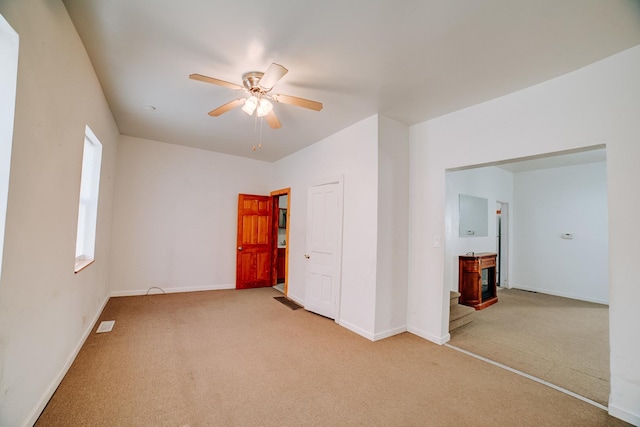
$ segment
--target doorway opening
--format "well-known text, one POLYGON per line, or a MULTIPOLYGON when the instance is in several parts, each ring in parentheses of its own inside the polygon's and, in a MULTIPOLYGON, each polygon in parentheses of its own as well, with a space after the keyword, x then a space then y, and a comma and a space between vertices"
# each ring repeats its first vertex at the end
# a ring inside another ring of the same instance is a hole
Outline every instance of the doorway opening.
POLYGON ((496 283, 498 287, 508 288, 508 264, 509 242, 508 234, 509 230, 508 213, 508 203, 504 202, 496 201, 496 251, 497 255, 496 262, 496 283))
POLYGON ((273 230, 271 243, 273 252, 272 261, 272 287, 287 296, 288 292, 288 266, 289 232, 290 188, 286 188, 271 192, 273 211, 273 230))
MULTIPOLYGON (((469 188, 489 188, 489 199, 493 198, 496 219, 490 219, 491 242, 475 238, 474 245, 482 250, 497 250, 499 258, 497 283, 502 287, 499 303, 474 315, 473 321, 451 333, 451 345, 569 390, 604 409, 610 393, 608 340, 607 271, 607 240, 606 153, 604 145, 579 150, 460 169, 447 176, 447 199, 445 223, 448 230, 455 230, 456 196, 469 188), (589 337, 589 344, 585 347, 583 337, 589 337), (557 325, 570 325, 561 331, 557 325), (590 262, 575 262, 583 258, 590 262), (587 253, 581 257, 575 254, 587 253)), ((460 244, 459 236, 452 232, 444 243, 449 259, 454 260, 467 249, 460 244)), ((454 279, 444 284, 450 289, 457 284, 451 267, 448 277, 454 279)))

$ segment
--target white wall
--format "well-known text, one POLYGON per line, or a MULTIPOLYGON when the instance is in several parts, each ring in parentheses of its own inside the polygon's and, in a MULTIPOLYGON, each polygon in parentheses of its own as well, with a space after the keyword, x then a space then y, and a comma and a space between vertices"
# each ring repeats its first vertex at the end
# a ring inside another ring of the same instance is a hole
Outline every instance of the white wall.
POLYGON ((514 246, 512 285, 518 288, 600 303, 608 303, 608 232, 606 162, 556 168, 514 174, 514 185, 516 218, 513 224, 514 246), (573 240, 566 240, 561 238, 562 233, 573 233, 573 240))
POLYGON ((378 219, 377 232, 378 236, 376 269, 375 340, 387 337, 406 330, 406 317, 408 270, 407 262, 408 256, 408 208, 409 170, 408 126, 384 116, 379 116, 378 159, 378 219))
POLYGON ((432 246, 433 238, 444 234, 445 190, 445 169, 461 167, 604 144, 607 148, 607 183, 609 206, 609 284, 611 367, 611 388, 609 413, 640 425, 640 342, 637 338, 636 325, 640 324, 640 310, 636 309, 640 296, 640 287, 637 273, 635 243, 640 240, 640 230, 637 226, 637 213, 640 209, 640 192, 630 190, 630 184, 640 182, 640 170, 637 165, 640 154, 640 122, 637 118, 640 104, 640 45, 566 75, 489 102, 410 127, 410 153, 411 169, 409 291, 408 326, 410 330, 436 342, 446 342, 448 314, 443 277, 443 250, 432 246))
POLYGON ((168 292, 235 288, 238 193, 269 195, 272 164, 240 157, 125 136, 121 136, 119 141, 116 188, 116 202, 114 210, 111 280, 112 295, 144 294, 152 287, 159 287, 168 292))
POLYGON ((307 198, 307 189, 321 180, 344 175, 344 201, 341 294, 340 316, 338 323, 370 339, 374 338, 377 245, 378 167, 378 116, 372 116, 346 129, 276 162, 273 169, 272 189, 291 187, 289 219, 290 223, 288 296, 299 302, 304 302, 307 198))
POLYGON ((458 257, 469 252, 497 252, 496 233, 496 201, 505 202, 513 207, 513 173, 491 166, 486 167, 446 172, 445 230, 445 246, 444 273, 445 289, 454 291, 458 291, 458 257), (488 232, 486 237, 459 237, 459 194, 461 194, 484 198, 488 199, 488 232))
POLYGON ((7 204, 10 170, 11 149, 12 145, 15 108, 19 43, 19 36, 0 14, 0 56, 2 60, 0 64, 0 277, 1 277, 7 204))
POLYGON ((62 3, 54 0, 0 1, 0 12, 20 36, 18 79, 2 274, 0 285, 0 426, 31 425, 57 387, 108 298, 108 273, 114 174, 118 131, 88 57, 62 3), (75 247, 84 131, 86 124, 90 126, 103 145, 95 263, 74 275, 75 247))

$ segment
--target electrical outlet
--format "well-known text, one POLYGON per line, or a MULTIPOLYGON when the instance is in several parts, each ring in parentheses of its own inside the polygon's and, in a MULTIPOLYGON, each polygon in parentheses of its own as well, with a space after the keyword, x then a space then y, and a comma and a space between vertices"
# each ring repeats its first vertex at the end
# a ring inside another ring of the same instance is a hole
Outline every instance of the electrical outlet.
POLYGON ((440 246, 440 236, 434 236, 433 243, 433 247, 435 248, 439 248, 440 246))

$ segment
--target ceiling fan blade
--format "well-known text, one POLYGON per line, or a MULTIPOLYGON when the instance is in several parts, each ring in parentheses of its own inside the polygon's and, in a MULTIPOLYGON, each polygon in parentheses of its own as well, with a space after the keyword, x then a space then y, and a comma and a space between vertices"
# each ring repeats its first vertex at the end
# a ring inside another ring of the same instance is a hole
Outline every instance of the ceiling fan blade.
POLYGON ((241 105, 245 102, 246 98, 241 98, 234 100, 223 105, 213 110, 208 113, 210 116, 217 117, 226 112, 232 109, 241 105))
POLYGON ((190 74, 189 77, 191 79, 200 81, 213 84, 230 88, 236 90, 242 90, 243 88, 242 86, 232 83, 214 78, 206 76, 199 74, 190 74))
POLYGON ((264 74, 260 79, 259 84, 260 88, 266 92, 270 91, 273 87, 288 71, 286 68, 281 65, 274 63, 272 63, 264 74))
POLYGON ((320 111, 323 107, 322 103, 302 98, 286 95, 277 94, 273 95, 273 99, 279 102, 292 105, 298 106, 316 111, 320 111))
POLYGON ((281 124, 279 120, 273 111, 272 109, 265 117, 269 125, 272 129, 277 129, 281 127, 281 124))

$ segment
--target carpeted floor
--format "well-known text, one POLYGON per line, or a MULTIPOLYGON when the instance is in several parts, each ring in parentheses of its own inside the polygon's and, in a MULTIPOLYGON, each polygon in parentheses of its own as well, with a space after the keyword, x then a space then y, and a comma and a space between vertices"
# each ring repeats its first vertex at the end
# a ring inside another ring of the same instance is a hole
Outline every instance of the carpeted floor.
POLYGON ((627 424, 607 415, 605 411, 549 388, 446 347, 433 344, 407 332, 373 343, 347 330, 330 320, 303 310, 292 310, 272 298, 281 294, 270 288, 111 298, 100 320, 116 320, 113 332, 90 335, 73 365, 38 421, 37 426, 281 426, 299 425, 436 426, 484 425, 503 426, 614 426, 627 424))
POLYGON ((569 390, 607 407, 610 389, 609 372, 608 306, 549 295, 513 289, 501 289, 498 293, 499 303, 474 313, 474 321, 452 332, 450 344, 524 372, 569 390))

